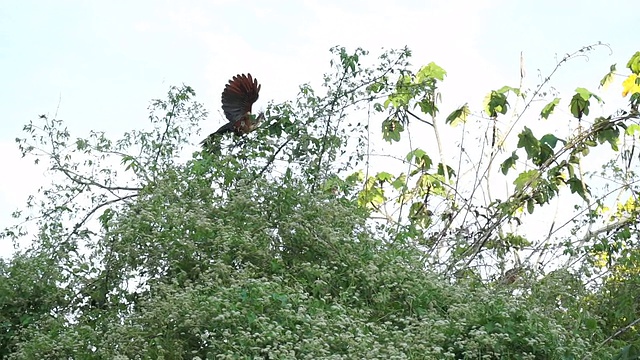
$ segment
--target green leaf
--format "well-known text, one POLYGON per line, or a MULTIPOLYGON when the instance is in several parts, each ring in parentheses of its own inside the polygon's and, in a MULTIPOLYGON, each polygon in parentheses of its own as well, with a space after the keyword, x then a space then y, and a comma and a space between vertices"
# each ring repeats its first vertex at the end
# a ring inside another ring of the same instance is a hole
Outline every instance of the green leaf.
MULTIPOLYGON (((580 87, 579 87, 575 90, 577 95, 578 95, 588 104, 589 101, 592 97, 596 99, 599 103, 603 102, 601 98, 597 95, 584 88, 580 87)), ((585 112, 585 115, 588 115, 588 112, 585 112)))
POLYGON ((577 92, 572 98, 570 104, 570 110, 573 116, 578 119, 581 120, 583 115, 589 115, 589 101, 584 99, 583 95, 577 92))
POLYGON ((618 151, 618 144, 620 140, 620 130, 610 119, 602 117, 598 117, 594 123, 595 134, 597 141, 601 144, 608 142, 611 146, 614 151, 618 151))
POLYGON ((501 170, 504 175, 508 175, 507 174, 510 169, 515 167, 515 164, 519 157, 514 150, 511 156, 506 159, 501 165, 501 170))
POLYGON ((417 103, 423 113, 428 114, 432 116, 436 116, 438 111, 438 109, 433 100, 429 97, 426 97, 417 103))
POLYGON ((540 152, 540 142, 536 139, 531 130, 527 127, 525 127, 522 132, 518 136, 519 140, 517 146, 519 148, 524 148, 527 153, 528 160, 534 158, 538 156, 540 152))
POLYGON ((629 344, 622 348, 612 359, 613 360, 636 360, 640 359, 640 349, 633 344, 629 344))
POLYGON ((575 175, 575 171, 574 166, 570 163, 566 163, 566 165, 565 166, 569 175, 569 177, 574 177, 575 175))
POLYGON ((426 206, 423 202, 415 202, 410 205, 409 217, 412 222, 424 228, 428 227, 431 223, 431 211, 428 210, 426 206))
POLYGON ((404 188, 406 184, 406 175, 404 174, 400 174, 392 183, 391 181, 391 185, 397 190, 400 190, 404 188))
POLYGON ((79 150, 85 150, 83 149, 87 148, 87 141, 83 139, 79 138, 78 138, 76 142, 77 148, 79 150))
POLYGON ((559 104, 560 100, 560 98, 555 98, 542 109, 541 114, 540 114, 542 118, 547 119, 554 110, 557 105, 559 104))
POLYGON ((425 151, 420 149, 415 149, 409 153, 406 157, 407 161, 411 161, 419 167, 419 171, 425 171, 431 168, 432 162, 431 158, 427 155, 425 151))
POLYGON ((580 95, 583 100, 589 100, 590 98, 593 94, 588 90, 584 88, 580 87, 576 88, 576 93, 580 95))
POLYGON ((375 185, 375 177, 369 177, 365 183, 365 187, 358 195, 358 205, 365 207, 372 205, 379 205, 385 202, 386 200, 383 189, 380 187, 375 185))
POLYGON ((347 70, 351 70, 352 73, 354 73, 359 60, 359 56, 356 52, 354 55, 348 55, 345 50, 346 49, 342 48, 340 54, 342 64, 344 69, 347 70))
POLYGON ((619 144, 619 133, 618 129, 612 128, 608 128, 610 129, 605 129, 597 132, 597 136, 598 140, 601 144, 608 141, 613 151, 619 151, 618 142, 619 144))
POLYGON ((433 62, 432 62, 427 65, 421 68, 416 75, 416 81, 415 79, 416 84, 422 84, 426 80, 431 78, 436 79, 440 81, 444 81, 444 76, 447 74, 445 70, 433 62))
MULTIPOLYGON (((446 166, 447 171, 449 178, 452 178, 456 176, 454 169, 449 166, 446 166)), ((442 163, 439 163, 438 165, 437 174, 443 176, 444 176, 444 167, 442 163)))
POLYGON ((392 119, 388 119, 383 121, 382 123, 383 139, 390 143, 393 141, 400 142, 400 133, 404 131, 404 127, 401 122, 394 118, 392 119))
MULTIPOLYGON (((129 155, 123 155, 121 159, 121 163, 122 165, 126 165, 125 170, 126 171, 130 169, 134 170, 135 172, 138 168, 137 165, 136 160, 133 156, 129 155)), ((197 168, 197 166, 195 170, 199 170, 197 168)))
POLYGON ((350 175, 346 177, 345 181, 349 184, 353 185, 360 182, 364 180, 364 174, 362 170, 358 170, 360 171, 355 172, 350 175))
POLYGON ((586 202, 587 199, 587 195, 589 192, 587 186, 583 182, 583 181, 578 178, 574 176, 568 179, 567 182, 571 191, 571 193, 576 193, 582 197, 586 202))
POLYGON ((393 177, 393 175, 387 172, 381 172, 376 175, 376 179, 381 182, 390 182, 393 177))
POLYGON ((516 190, 522 190, 525 186, 528 183, 532 183, 537 179, 539 175, 539 171, 537 170, 530 170, 520 173, 518 176, 514 181, 514 184, 516 188, 516 190))
POLYGON ((600 83, 600 87, 607 88, 613 81, 616 70, 616 64, 614 64, 610 66, 610 71, 601 79, 600 83))
POLYGON ((517 95, 518 96, 520 96, 520 90, 516 88, 508 86, 503 86, 503 87, 497 90, 497 92, 502 94, 506 94, 510 91, 517 95))
POLYGON ((412 159, 416 158, 420 158, 425 155, 426 155, 426 152, 423 150, 418 148, 409 152, 406 157, 407 162, 408 161, 412 161, 412 159))
POLYGON ((468 106, 468 104, 464 104, 463 106, 455 110, 447 117, 445 123, 450 124, 454 127, 458 126, 459 124, 464 123, 466 122, 467 118, 470 114, 470 110, 468 106))
POLYGON ((493 118, 497 117, 498 113, 505 115, 508 110, 507 94, 496 91, 491 91, 491 93, 485 97, 485 111, 489 116, 493 118))
POLYGON ((384 103, 384 107, 387 108, 391 105, 395 108, 402 108, 408 106, 409 102, 414 96, 412 89, 413 86, 411 77, 408 75, 403 75, 397 80, 395 91, 389 95, 388 99, 384 103))
POLYGON ((553 157, 554 153, 552 148, 547 144, 545 144, 541 143, 540 147, 540 151, 538 155, 534 159, 534 164, 538 166, 542 166, 546 161, 553 157))
POLYGON ((534 212, 534 204, 535 206, 533 199, 528 199, 526 203, 528 213, 531 214, 534 212))
POLYGON ((640 75, 640 51, 638 51, 631 57, 626 66, 636 75, 640 75))
POLYGON ((540 139, 540 143, 546 144, 550 146, 551 148, 555 148, 557 143, 559 140, 555 135, 551 134, 546 134, 540 139))
POLYGON ((115 213, 109 208, 108 208, 99 216, 99 220, 103 228, 107 228, 109 224, 109 221, 114 217, 115 213))
POLYGON ((593 330, 597 329, 598 325, 598 323, 596 319, 592 318, 586 318, 585 321, 585 325, 588 329, 593 330))
POLYGON ((631 124, 626 128, 625 133, 626 135, 633 136, 636 132, 640 132, 640 125, 636 124, 631 124))
POLYGON ((386 77, 376 82, 375 82, 367 87, 368 91, 371 93, 378 93, 382 91, 386 86, 386 81, 387 81, 386 77))
POLYGON ((415 159, 415 162, 418 167, 423 171, 430 169, 432 164, 432 160, 427 154, 415 159))

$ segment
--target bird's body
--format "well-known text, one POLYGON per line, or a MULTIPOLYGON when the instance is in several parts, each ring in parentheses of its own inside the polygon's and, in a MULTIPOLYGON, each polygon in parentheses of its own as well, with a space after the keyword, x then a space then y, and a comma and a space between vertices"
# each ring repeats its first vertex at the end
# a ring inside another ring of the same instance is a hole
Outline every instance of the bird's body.
POLYGON ((232 132, 237 136, 242 136, 255 130, 264 117, 262 113, 256 116, 251 113, 252 106, 258 99, 261 86, 250 74, 240 74, 233 77, 225 87, 221 98, 223 111, 228 122, 206 138, 201 144, 205 147, 213 143, 213 141, 218 135, 222 135, 228 132, 232 132))

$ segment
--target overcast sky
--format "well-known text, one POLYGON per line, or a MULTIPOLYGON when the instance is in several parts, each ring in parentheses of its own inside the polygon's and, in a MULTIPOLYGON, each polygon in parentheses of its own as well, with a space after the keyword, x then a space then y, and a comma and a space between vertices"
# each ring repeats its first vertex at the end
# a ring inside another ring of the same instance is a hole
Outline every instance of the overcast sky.
MULTIPOLYGON (((571 91, 580 85, 596 91, 597 82, 614 62, 622 69, 631 55, 640 48, 632 28, 637 22, 637 0, 611 1, 519 1, 513 0, 423 1, 323 1, 317 0, 265 1, 233 0, 171 1, 148 0, 126 1, 66 1, 0 0, 0 170, 0 229, 11 224, 10 214, 44 181, 40 171, 19 156, 14 140, 21 135, 22 126, 40 114, 58 115, 75 135, 81 136, 90 130, 101 130, 113 134, 147 126, 146 109, 151 98, 163 98, 170 86, 184 83, 193 87, 210 112, 209 121, 202 125, 203 133, 217 129, 223 120, 218 111, 221 91, 227 80, 236 73, 252 72, 263 85, 258 107, 264 107, 269 100, 283 101, 294 97, 300 84, 320 82, 329 65, 331 46, 362 47, 376 54, 380 48, 400 48, 407 45, 414 51, 413 64, 422 65, 434 61, 449 72, 443 88, 446 100, 457 107, 468 100, 474 109, 480 108, 483 96, 491 89, 518 84, 520 51, 524 53, 528 76, 532 85, 537 82, 538 68, 546 75, 562 55, 598 41, 609 44, 613 52, 598 50, 586 60, 574 62, 570 70, 558 74, 554 82, 559 91, 571 91)), ((0 244, 1 253, 8 244, 0 244)))

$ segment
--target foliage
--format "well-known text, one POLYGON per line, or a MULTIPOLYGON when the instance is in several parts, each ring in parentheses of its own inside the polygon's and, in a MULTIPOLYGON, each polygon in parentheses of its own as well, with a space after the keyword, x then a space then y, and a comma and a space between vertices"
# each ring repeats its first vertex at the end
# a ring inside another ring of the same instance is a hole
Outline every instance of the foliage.
MULTIPOLYGON (((585 88, 577 88, 566 103, 549 89, 550 76, 534 89, 507 86, 488 92, 480 111, 468 102, 441 117, 442 95, 438 89, 448 73, 434 62, 413 70, 408 49, 386 51, 368 67, 368 52, 334 47, 330 73, 325 75, 322 91, 303 84, 296 100, 267 106, 267 122, 253 134, 242 139, 220 138, 220 154, 195 153, 181 160, 208 114, 189 86, 171 87, 165 99, 150 102, 151 131, 133 130, 114 142, 98 131, 75 140, 61 121, 44 116, 24 127, 28 138, 17 140, 23 155, 45 164, 55 179, 14 215, 22 222, 4 232, 4 238, 32 242, 0 265, 0 357, 20 359, 63 358, 160 358, 169 359, 248 358, 577 359, 638 358, 638 300, 638 159, 634 149, 638 136, 638 53, 626 64, 631 73, 622 83, 624 97, 629 96, 629 107, 608 116, 593 116, 591 109, 605 97, 585 88), (573 217, 562 226, 551 226, 544 234, 520 230, 556 200, 573 205, 573 217), (408 151, 397 158, 404 171, 387 163, 373 163, 378 137, 393 147, 409 143, 408 151), (435 148, 412 147, 411 130, 419 125, 433 132, 435 148), (541 123, 566 122, 566 133, 541 131, 541 123), (511 183, 507 193, 496 193, 495 175, 511 183), (601 173, 587 173, 583 168, 605 158, 601 173), (459 141, 451 141, 451 131, 458 131, 459 141), (556 113, 563 106, 567 115, 556 113)), ((575 57, 598 48, 592 45, 563 58, 551 75, 575 57)), ((613 65, 599 84, 611 84, 618 75, 613 65)))

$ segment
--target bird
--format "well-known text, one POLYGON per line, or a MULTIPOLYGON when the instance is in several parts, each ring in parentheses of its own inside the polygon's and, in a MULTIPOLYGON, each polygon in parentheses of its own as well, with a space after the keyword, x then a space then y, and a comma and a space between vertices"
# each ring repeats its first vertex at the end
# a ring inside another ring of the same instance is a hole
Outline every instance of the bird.
POLYGON ((237 136, 243 136, 255 130, 258 126, 260 122, 264 120, 264 113, 261 112, 258 116, 251 113, 252 105, 257 101, 261 87, 257 80, 250 73, 246 74, 239 74, 235 76, 226 84, 221 96, 222 105, 222 109, 228 122, 211 134, 200 143, 204 148, 212 146, 217 137, 230 132, 237 136))

